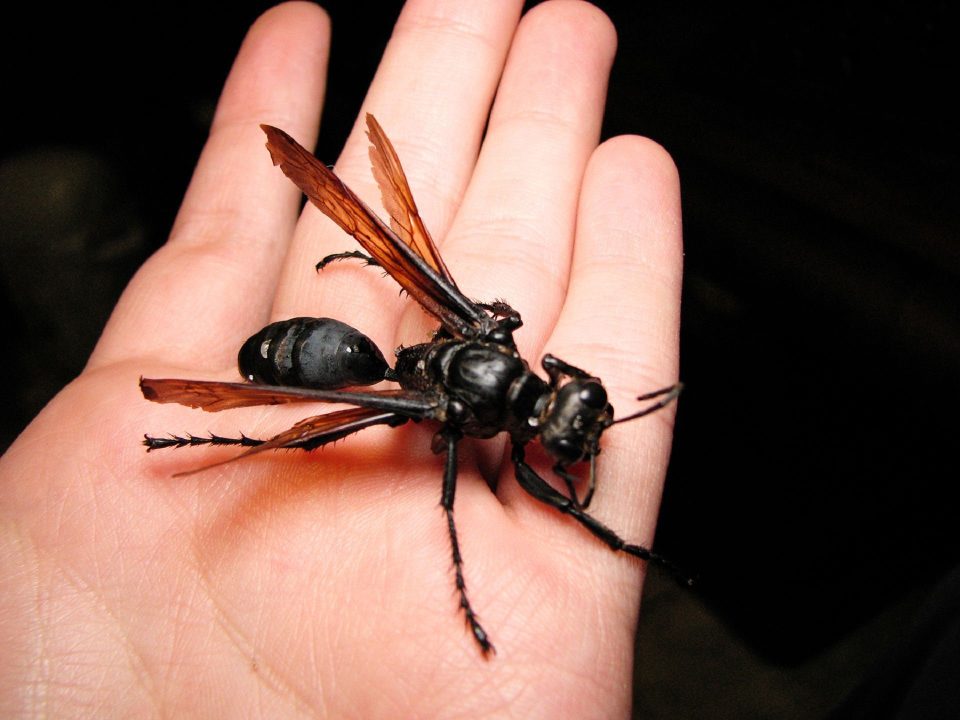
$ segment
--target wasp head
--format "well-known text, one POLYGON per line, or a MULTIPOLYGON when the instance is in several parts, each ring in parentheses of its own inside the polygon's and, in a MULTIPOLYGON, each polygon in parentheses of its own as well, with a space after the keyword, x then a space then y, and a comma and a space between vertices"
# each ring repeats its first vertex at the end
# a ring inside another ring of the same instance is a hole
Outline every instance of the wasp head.
POLYGON ((612 423, 613 409, 607 400, 607 394, 599 379, 587 377, 571 380, 556 391, 554 399, 546 409, 546 417, 542 420, 540 438, 541 443, 560 465, 565 466, 595 455, 599 452, 599 438, 603 431, 612 423))

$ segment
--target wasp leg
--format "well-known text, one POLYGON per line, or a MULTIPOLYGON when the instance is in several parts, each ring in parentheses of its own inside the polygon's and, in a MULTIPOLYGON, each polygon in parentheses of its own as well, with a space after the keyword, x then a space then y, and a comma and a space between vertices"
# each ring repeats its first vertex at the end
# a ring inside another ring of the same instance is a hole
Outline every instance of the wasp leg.
POLYGON ((558 463, 552 468, 554 473, 564 481, 570 493, 570 500, 582 509, 587 509, 591 502, 594 494, 596 483, 596 454, 590 456, 590 467, 587 491, 582 501, 579 498, 575 486, 579 479, 575 476, 568 472, 564 466, 558 463))
POLYGON ((195 436, 191 435, 181 436, 172 435, 165 437, 155 437, 145 434, 143 443, 146 447, 148 452, 153 450, 173 447, 176 448, 190 446, 209 445, 220 446, 237 445, 247 447, 253 447, 261 445, 267 441, 243 436, 236 438, 228 438, 211 434, 207 436, 195 436))
POLYGON ((587 513, 576 503, 558 492, 542 479, 524 460, 523 446, 514 444, 512 455, 517 479, 522 488, 536 499, 554 508, 560 512, 571 516, 613 550, 623 552, 647 561, 651 561, 667 569, 685 584, 692 585, 692 580, 669 560, 645 547, 626 542, 614 531, 587 513))
POLYGON ((479 307, 483 308, 492 314, 495 318, 499 318, 506 321, 506 326, 512 331, 520 328, 523 324, 520 314, 506 302, 502 300, 495 300, 488 303, 478 303, 479 307))
POLYGON ((485 658, 495 653, 495 649, 481 625, 467 597, 463 571, 463 562, 459 546, 453 513, 457 474, 457 445, 461 434, 449 429, 441 430, 440 436, 446 443, 446 460, 441 503, 446 516, 451 546, 456 586, 460 601, 460 607, 463 611, 468 625, 485 658))
POLYGON ((569 473, 558 463, 553 468, 553 472, 564 481, 569 493, 569 499, 578 506, 583 507, 585 506, 580 502, 575 485, 578 480, 575 476, 569 473))
POLYGON ((381 265, 376 260, 362 251, 357 250, 332 254, 325 257, 317 263, 315 267, 317 271, 324 269, 329 263, 346 259, 357 259, 363 261, 365 265, 378 267, 381 265))

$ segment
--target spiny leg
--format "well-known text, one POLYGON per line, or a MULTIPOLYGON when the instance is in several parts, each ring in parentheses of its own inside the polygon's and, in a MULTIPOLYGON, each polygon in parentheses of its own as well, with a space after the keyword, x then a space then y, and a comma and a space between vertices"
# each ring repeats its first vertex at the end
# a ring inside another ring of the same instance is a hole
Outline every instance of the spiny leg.
POLYGON ((381 265, 373 258, 360 250, 355 250, 327 255, 315 265, 317 271, 324 269, 329 263, 346 259, 357 259, 363 261, 365 265, 378 267, 381 265))
POLYGON ((478 303, 478 305, 489 312, 496 318, 506 321, 506 325, 511 331, 519 329, 523 324, 520 314, 506 302, 502 300, 494 300, 488 303, 478 303))
POLYGON ((148 452, 159 449, 168 448, 175 448, 204 445, 223 446, 237 445, 247 447, 255 447, 263 444, 266 440, 251 438, 243 435, 239 438, 228 438, 211 434, 205 437, 192 435, 180 436, 172 435, 165 437, 155 437, 145 434, 143 443, 146 447, 148 452))
POLYGON ((182 437, 172 435, 165 438, 156 438, 145 434, 144 443, 149 451, 157 449, 198 445, 240 445, 248 448, 239 455, 176 474, 175 477, 189 475, 246 458, 266 450, 291 449, 313 450, 351 435, 369 427, 384 424, 395 427, 409 421, 410 417, 389 411, 381 411, 377 409, 356 407, 307 418, 268 440, 253 439, 243 435, 239 438, 226 438, 211 434, 207 437, 186 436, 182 437))
POLYGON ((645 547, 625 542, 617 533, 587 513, 577 503, 558 492, 545 481, 525 462, 523 446, 515 443, 512 453, 516 477, 521 487, 536 499, 575 519, 593 534, 614 550, 624 552, 644 560, 654 562, 667 569, 685 584, 692 584, 691 579, 669 560, 645 547))
POLYGON ((446 461, 441 502, 446 516, 451 547, 456 586, 460 601, 460 606, 465 615, 467 623, 484 656, 495 654, 495 649, 481 625, 467 597, 463 571, 463 562, 458 542, 453 513, 457 475, 457 444, 460 438, 460 434, 448 428, 441 431, 440 435, 446 443, 446 461))

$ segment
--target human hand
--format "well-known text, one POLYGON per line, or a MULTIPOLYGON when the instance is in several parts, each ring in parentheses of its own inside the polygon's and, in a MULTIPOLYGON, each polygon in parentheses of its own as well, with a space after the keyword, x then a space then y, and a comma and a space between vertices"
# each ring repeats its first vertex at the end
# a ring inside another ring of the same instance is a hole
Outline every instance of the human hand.
MULTIPOLYGON (((462 443, 456 515, 470 598, 499 651, 486 663, 463 625, 452 584, 448 538, 439 502, 442 459, 430 454, 430 427, 373 428, 319 452, 267 454, 188 477, 170 477, 236 451, 205 449, 143 453, 142 434, 189 430, 268 437, 315 410, 295 407, 247 408, 217 415, 145 402, 137 389, 138 376, 236 379, 235 354, 244 339, 270 321, 302 314, 345 319, 384 347, 424 340, 432 323, 376 272, 349 263, 315 274, 318 258, 356 245, 311 206, 297 219, 299 192, 270 162, 259 123, 278 125, 307 145, 316 137, 329 37, 326 17, 312 5, 288 4, 268 12, 250 31, 227 82, 208 141, 169 241, 139 272, 120 301, 84 373, 51 402, 1 460, 0 714, 99 715, 428 716, 510 714, 525 717, 610 717, 627 714, 635 626, 644 566, 610 550, 573 521, 540 504, 519 488, 501 442, 462 443)), ((616 138, 596 147, 615 35, 608 21, 590 5, 561 1, 543 3, 517 24, 521 4, 410 1, 405 8, 363 108, 377 116, 398 150, 419 207, 461 289, 472 298, 506 297, 525 319, 515 338, 531 366, 547 350, 601 377, 621 415, 631 411, 637 394, 676 379, 680 258, 679 194, 675 169, 663 150, 639 137, 616 138)), ((593 513, 631 542, 650 544, 669 451, 672 408, 605 433, 593 513)), ((360 122, 351 136, 335 171, 364 199, 377 200, 360 122)))

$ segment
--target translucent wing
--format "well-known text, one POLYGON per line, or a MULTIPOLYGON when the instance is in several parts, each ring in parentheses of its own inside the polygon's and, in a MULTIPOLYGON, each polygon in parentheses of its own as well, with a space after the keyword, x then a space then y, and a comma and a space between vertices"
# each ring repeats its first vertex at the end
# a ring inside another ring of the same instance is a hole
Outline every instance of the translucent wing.
MULTIPOLYGON (((270 126, 263 125, 272 159, 318 208, 350 235, 429 313, 438 319, 446 330, 455 337, 470 338, 489 333, 497 323, 482 307, 465 297, 450 279, 428 235, 419 236, 411 227, 410 244, 406 243, 378 217, 327 167, 283 131, 270 126), (427 256, 419 254, 423 243, 427 243, 427 256)), ((392 193, 394 206, 402 206, 396 195, 392 193)), ((409 208, 405 211, 408 221, 411 217, 409 208)), ((388 163, 388 156, 382 155, 383 163, 388 163)))
POLYGON ((434 270, 446 279, 452 286, 456 285, 421 218, 404 172, 394 147, 373 115, 368 113, 366 119, 368 129, 367 134, 371 142, 369 153, 374 177, 381 191, 383 205, 391 217, 391 229, 425 261, 434 270))
POLYGON ((252 447, 240 454, 228 459, 176 474, 177 477, 195 474, 273 449, 299 449, 312 450, 372 426, 382 424, 396 426, 405 423, 409 418, 395 414, 368 408, 351 408, 305 419, 270 439, 252 447))
POLYGON ((359 391, 330 391, 282 386, 274 386, 214 381, 179 379, 157 379, 141 378, 140 387, 145 398, 158 403, 176 403, 213 412, 242 407, 303 402, 321 402, 342 403, 394 413, 415 419, 434 418, 438 410, 438 400, 427 394, 416 391, 398 389, 359 391))

